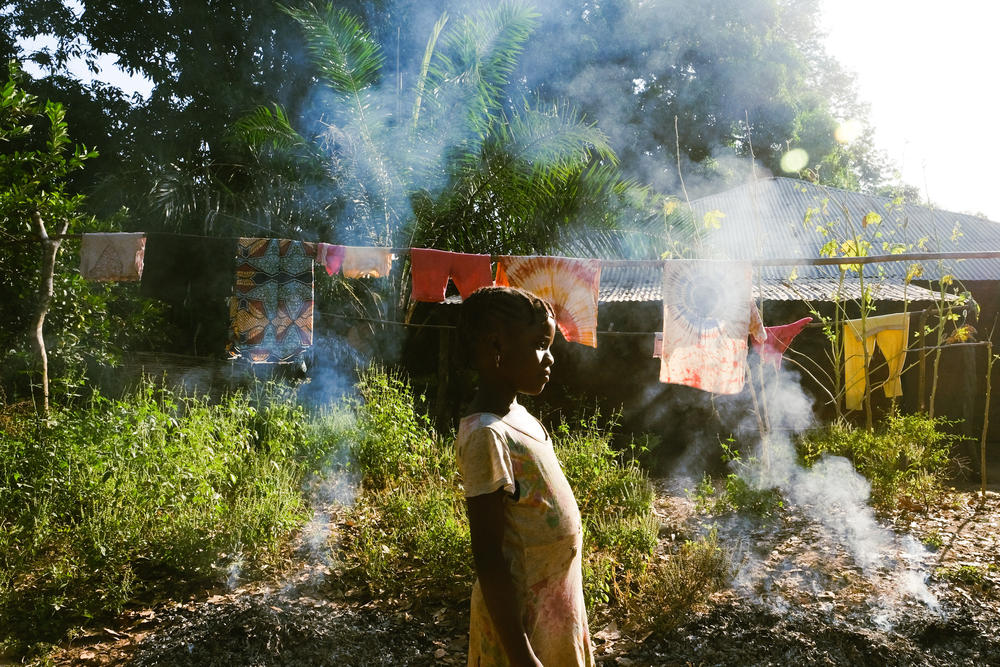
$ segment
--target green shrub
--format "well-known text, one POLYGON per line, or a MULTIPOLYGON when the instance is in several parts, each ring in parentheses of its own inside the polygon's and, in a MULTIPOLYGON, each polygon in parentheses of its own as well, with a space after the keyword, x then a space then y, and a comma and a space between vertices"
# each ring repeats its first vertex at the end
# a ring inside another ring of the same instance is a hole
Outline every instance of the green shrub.
POLYGON ((963 437, 945 432, 942 428, 952 423, 942 418, 931 418, 922 414, 903 415, 891 413, 872 431, 838 422, 806 434, 798 442, 798 450, 806 465, 811 465, 825 454, 844 456, 851 461, 858 472, 868 479, 872 486, 871 501, 873 506, 885 510, 895 509, 902 501, 908 505, 917 504, 928 508, 941 498, 953 463, 951 457, 952 449, 963 437))
POLYGON ((624 456, 613 450, 611 428, 601 426, 599 414, 595 414, 573 431, 565 422, 558 427, 554 440, 555 450, 574 493, 582 515, 584 531, 584 596, 591 613, 598 604, 624 605, 631 592, 630 584, 646 567, 657 543, 658 525, 652 514, 653 491, 646 475, 633 456, 624 456))
POLYGON ((326 456, 319 445, 306 440, 308 418, 290 394, 279 396, 268 386, 252 401, 247 394, 235 393, 214 404, 205 397, 177 395, 146 382, 118 401, 96 396, 78 409, 55 410, 49 422, 37 422, 32 415, 7 411, 0 426, 0 617, 15 620, 7 630, 14 638, 56 641, 72 626, 120 610, 133 596, 219 579, 219 569, 238 561, 250 574, 275 563, 282 546, 309 513, 300 487, 311 466, 326 456))
POLYGON ((779 490, 772 488, 758 488, 750 481, 756 477, 759 464, 757 457, 750 457, 744 461, 733 439, 729 438, 721 443, 723 451, 722 457, 732 471, 725 478, 722 487, 718 489, 710 476, 705 474, 695 490, 689 493, 697 509, 702 512, 716 514, 732 512, 759 518, 770 517, 785 504, 779 490))

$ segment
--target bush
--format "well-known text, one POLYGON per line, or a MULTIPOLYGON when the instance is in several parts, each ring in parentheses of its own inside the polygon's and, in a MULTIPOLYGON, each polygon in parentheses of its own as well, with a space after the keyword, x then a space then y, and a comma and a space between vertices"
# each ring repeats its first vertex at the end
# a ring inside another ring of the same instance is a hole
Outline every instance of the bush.
POLYGON ((664 632, 675 627, 683 621, 692 609, 706 601, 710 594, 724 587, 731 580, 732 569, 729 557, 719 546, 717 532, 714 528, 709 534, 692 541, 685 541, 675 552, 653 562, 640 577, 635 593, 625 611, 628 624, 640 628, 664 632))
POLYGON ((584 531, 584 593, 588 608, 592 614, 596 605, 606 603, 619 607, 626 604, 632 589, 630 585, 646 567, 657 543, 658 525, 652 514, 653 491, 646 475, 633 456, 624 457, 612 449, 612 430, 600 426, 600 415, 596 413, 573 430, 564 422, 556 431, 555 450, 575 495, 582 515, 584 531))
POLYGON ((304 476, 324 453, 306 439, 306 417, 291 395, 279 397, 266 388, 267 400, 256 407, 247 394, 233 394, 214 405, 203 397, 178 395, 146 383, 119 401, 95 395, 84 407, 54 411, 49 422, 36 421, 34 415, 7 410, 0 427, 0 618, 15 619, 5 630, 15 637, 55 642, 72 626, 120 610, 133 596, 219 579, 219 569, 239 562, 250 574, 275 565, 282 546, 308 513, 301 491, 304 476))
POLYGON ((842 456, 850 460, 857 471, 870 481, 872 489, 871 503, 877 508, 891 511, 902 504, 908 507, 918 505, 928 509, 941 498, 953 463, 951 456, 952 449, 963 437, 945 432, 942 428, 952 423, 942 418, 931 418, 922 414, 902 415, 897 413, 889 415, 872 431, 837 422, 803 436, 798 443, 798 450, 806 465, 811 465, 825 454, 842 456))

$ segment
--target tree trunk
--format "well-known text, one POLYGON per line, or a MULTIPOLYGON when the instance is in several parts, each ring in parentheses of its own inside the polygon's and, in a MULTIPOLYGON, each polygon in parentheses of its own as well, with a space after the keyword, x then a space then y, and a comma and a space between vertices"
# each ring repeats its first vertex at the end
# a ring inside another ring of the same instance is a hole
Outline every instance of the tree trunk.
POLYGON ((52 239, 48 235, 40 213, 36 211, 32 215, 33 222, 38 232, 42 247, 42 255, 41 278, 39 290, 39 299, 33 326, 34 342, 41 362, 43 401, 43 413, 48 417, 49 409, 49 385, 47 352, 44 337, 44 323, 54 291, 54 281, 55 259, 61 243, 61 238, 68 228, 68 221, 64 222, 56 238, 52 239))

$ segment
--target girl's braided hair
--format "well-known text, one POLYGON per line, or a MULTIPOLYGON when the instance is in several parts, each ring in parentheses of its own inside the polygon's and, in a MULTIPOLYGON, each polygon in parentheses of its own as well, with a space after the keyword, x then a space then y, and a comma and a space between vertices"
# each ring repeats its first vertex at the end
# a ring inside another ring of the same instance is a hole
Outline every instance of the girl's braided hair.
POLYGON ((528 291, 519 288, 504 286, 492 286, 479 289, 462 302, 458 330, 459 341, 467 362, 472 362, 475 343, 486 333, 506 328, 513 324, 519 324, 527 326, 556 317, 550 304, 528 291))

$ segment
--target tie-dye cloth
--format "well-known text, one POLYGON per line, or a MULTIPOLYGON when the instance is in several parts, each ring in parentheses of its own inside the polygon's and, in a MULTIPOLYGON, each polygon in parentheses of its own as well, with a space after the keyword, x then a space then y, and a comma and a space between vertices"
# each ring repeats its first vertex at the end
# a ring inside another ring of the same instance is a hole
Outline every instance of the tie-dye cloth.
POLYGON ((255 363, 290 361, 312 344, 313 311, 313 266, 316 244, 280 239, 254 238, 241 238, 237 244, 236 275, 233 295, 230 300, 231 343, 229 347, 231 357, 244 357, 255 363))
POLYGON ((521 288, 529 291, 550 304, 555 312, 557 325, 565 340, 597 348, 598 297, 601 271, 600 260, 537 256, 502 256, 497 259, 496 285, 503 285, 521 288))
POLYGON ((82 277, 89 280, 106 282, 119 281, 139 281, 142 276, 146 238, 144 233, 120 233, 86 233, 82 234, 80 271, 82 277))
POLYGON ((766 334, 752 298, 751 267, 750 263, 719 260, 671 260, 664 263, 662 290, 664 311, 660 382, 685 385, 720 394, 735 394, 742 390, 745 382, 748 334, 759 340, 765 340, 766 334))
MULTIPOLYGON (((456 446, 456 455, 466 498, 504 490, 504 526, 503 557, 510 567, 515 596, 521 612, 522 623, 532 648, 542 664, 557 666, 593 665, 593 657, 582 587, 581 565, 582 533, 581 519, 575 499, 554 452, 552 442, 542 426, 520 405, 502 417, 488 413, 475 413, 461 420, 456 446)), ((509 664, 487 608, 477 579, 472 592, 468 664, 482 667, 509 664)))

